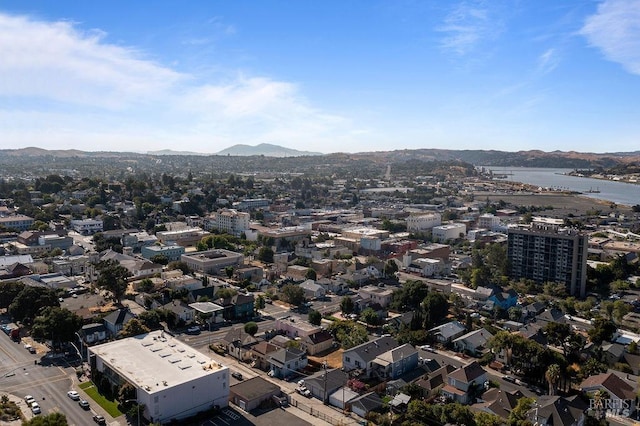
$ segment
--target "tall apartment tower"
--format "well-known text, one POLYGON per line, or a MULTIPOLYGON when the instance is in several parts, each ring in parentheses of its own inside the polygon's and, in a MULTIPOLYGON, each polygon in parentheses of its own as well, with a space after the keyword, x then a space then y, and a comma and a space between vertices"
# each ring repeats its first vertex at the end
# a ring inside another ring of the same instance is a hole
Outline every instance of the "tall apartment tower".
POLYGON ((586 297, 586 267, 588 244, 588 236, 574 229, 563 227, 563 219, 535 218, 529 227, 510 228, 508 232, 508 249, 507 253, 510 264, 510 277, 515 280, 522 279, 530 279, 538 283, 553 282, 564 282, 570 295, 582 298, 586 297))

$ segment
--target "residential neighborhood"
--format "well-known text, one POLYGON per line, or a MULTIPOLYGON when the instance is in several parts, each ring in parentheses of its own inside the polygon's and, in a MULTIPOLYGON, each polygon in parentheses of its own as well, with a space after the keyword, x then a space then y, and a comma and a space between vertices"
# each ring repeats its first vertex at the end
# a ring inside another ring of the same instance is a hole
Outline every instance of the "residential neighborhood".
MULTIPOLYGON (((187 170, 176 174, 81 176, 49 173, 16 181, 0 175, 0 306, 7 354, 21 349, 34 376, 46 383, 46 365, 60 365, 71 390, 87 403, 88 411, 61 408, 78 424, 97 415, 107 424, 198 424, 202 419, 218 426, 235 417, 253 416, 253 424, 278 409, 311 424, 605 425, 634 423, 638 390, 640 327, 640 206, 592 206, 568 214, 562 205, 571 194, 556 194, 558 207, 502 201, 517 190, 528 197, 547 196, 547 191, 497 179, 470 165, 454 167, 434 162, 381 179, 263 172, 214 175, 187 170), (409 193, 397 191, 401 184, 413 188, 409 193)), ((57 396, 40 396, 36 410, 17 393, 26 382, 12 372, 23 368, 16 355, 7 355, 0 390, 17 398, 28 416, 52 413, 57 396)))

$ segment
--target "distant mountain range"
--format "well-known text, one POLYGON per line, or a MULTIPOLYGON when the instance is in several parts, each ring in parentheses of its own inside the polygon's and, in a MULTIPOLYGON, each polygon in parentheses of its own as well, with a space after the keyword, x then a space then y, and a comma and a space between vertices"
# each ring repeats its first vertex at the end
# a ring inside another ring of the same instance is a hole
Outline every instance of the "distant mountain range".
POLYGON ((428 161, 462 161, 476 165, 515 167, 540 167, 563 168, 608 168, 627 164, 640 162, 640 151, 607 153, 583 153, 572 151, 567 152, 559 151, 547 152, 535 150, 513 152, 490 150, 405 149, 373 152, 325 154, 314 152, 296 150, 272 144, 265 143, 254 146, 238 144, 214 154, 207 154, 184 151, 161 150, 144 153, 124 152, 94 152, 74 150, 49 150, 33 147, 18 149, 8 149, 0 150, 0 157, 44 157, 71 158, 75 157, 106 158, 117 158, 151 156, 203 156, 246 157, 270 157, 279 158, 320 156, 329 161, 348 158, 373 161, 380 164, 415 160, 428 161))

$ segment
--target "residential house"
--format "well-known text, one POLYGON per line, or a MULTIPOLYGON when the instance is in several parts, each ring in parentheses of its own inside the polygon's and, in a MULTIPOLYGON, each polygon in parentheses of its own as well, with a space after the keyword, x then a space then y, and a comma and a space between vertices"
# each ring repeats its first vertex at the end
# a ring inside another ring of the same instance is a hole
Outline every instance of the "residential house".
POLYGON ((223 312, 224 314, 224 308, 211 302, 195 302, 189 304, 189 307, 195 310, 196 317, 200 314, 206 321, 210 326, 213 324, 218 324, 224 322, 223 312))
POLYGON ((398 347, 389 350, 377 356, 373 361, 374 366, 373 371, 380 379, 396 379, 405 373, 414 370, 418 365, 418 351, 411 345, 407 343, 398 347))
POLYGON ((620 415, 628 404, 629 416, 635 412, 635 391, 633 386, 614 373, 603 373, 586 378, 581 384, 581 391, 588 394, 593 394, 601 390, 607 392, 609 400, 615 407, 619 407, 620 415))
POLYGON ((96 323, 92 323, 83 326, 80 331, 80 335, 82 339, 85 344, 90 345, 103 341, 107 339, 107 330, 104 324, 96 323))
POLYGON ((274 377, 282 379, 286 378, 294 374, 298 371, 303 369, 307 366, 308 362, 306 351, 292 347, 290 348, 284 348, 274 352, 267 356, 267 361, 270 366, 270 374, 274 377))
POLYGON ((536 322, 540 324, 543 328, 547 323, 552 322, 561 323, 565 323, 566 321, 564 314, 561 310, 553 308, 551 309, 547 309, 535 317, 536 322))
POLYGON ((343 369, 347 372, 355 370, 367 377, 371 377, 373 370, 376 366, 373 361, 380 355, 391 350, 399 346, 397 341, 391 337, 387 336, 383 336, 373 340, 343 351, 343 369))
POLYGON ((103 318, 103 322, 110 336, 114 338, 118 336, 117 335, 130 320, 134 318, 134 315, 130 312, 128 308, 123 308, 112 312, 103 318))
POLYGON ((312 299, 321 298, 325 296, 326 290, 320 285, 316 283, 312 280, 307 280, 302 283, 298 286, 304 290, 305 297, 308 299, 312 299))
POLYGON ((348 387, 344 386, 330 394, 328 399, 329 405, 345 410, 349 403, 359 397, 359 394, 348 387))
POLYGON ((493 302, 494 306, 498 306, 502 309, 507 310, 512 307, 517 305, 518 299, 518 295, 516 291, 510 288, 508 291, 497 292, 488 297, 487 301, 493 302))
POLYGON ((350 401, 350 408, 353 413, 363 418, 367 418, 368 414, 373 411, 377 411, 381 409, 383 405, 382 399, 374 392, 369 392, 354 399, 350 401))
POLYGON ((239 407, 244 411, 249 412, 258 408, 262 403, 272 401, 273 396, 279 396, 282 392, 279 386, 259 376, 257 376, 229 387, 229 400, 239 407))
POLYGON ((448 375, 447 383, 442 389, 442 394, 448 398, 466 405, 474 402, 475 397, 479 394, 478 390, 483 386, 487 379, 486 371, 475 361, 474 361, 457 369, 448 375))
POLYGON ((320 372, 316 373, 309 377, 304 379, 304 383, 307 388, 311 392, 312 396, 317 398, 323 401, 327 400, 328 396, 346 384, 349 379, 349 375, 340 369, 330 369, 326 370, 321 370, 320 372))
POLYGON ((268 370, 270 365, 267 361, 268 356, 273 352, 277 351, 281 348, 267 341, 260 341, 255 345, 251 347, 251 353, 252 361, 251 365, 264 371, 268 370))
POLYGON ((527 420, 536 425, 551 426, 582 426, 585 422, 585 414, 589 406, 576 395, 566 398, 559 396, 552 396, 547 395, 538 397, 532 407, 527 413, 527 420))
POLYGON ((439 366, 416 381, 415 383, 422 388, 422 395, 424 398, 428 398, 436 396, 444 386, 448 383, 447 379, 449 374, 456 370, 456 368, 448 364, 441 366, 439 366))
POLYGON ((322 327, 318 325, 313 325, 305 318, 295 315, 288 315, 275 320, 274 327, 275 329, 291 338, 305 337, 322 331, 322 327))
POLYGON ((195 317, 195 310, 186 303, 180 300, 176 299, 162 306, 162 309, 169 311, 174 313, 178 319, 186 323, 194 321, 195 317))
POLYGON ((363 300, 369 304, 378 304, 384 308, 388 307, 392 299, 393 293, 393 289, 389 288, 369 285, 362 287, 358 290, 358 294, 363 300))
POLYGON ((313 356, 328 350, 333 347, 335 341, 331 333, 325 330, 322 330, 311 334, 301 337, 302 348, 306 350, 308 354, 313 356))
POLYGON ((453 340, 463 335, 466 330, 465 326, 458 321, 452 321, 433 328, 428 331, 434 337, 437 342, 444 344, 448 344, 453 340))
POLYGON ((406 411, 411 398, 410 396, 403 393, 397 393, 394 397, 389 403, 391 410, 398 413, 406 411))
POLYGON ((453 340, 453 345, 456 351, 470 354, 473 356, 480 356, 486 348, 486 344, 489 339, 493 337, 493 335, 485 329, 483 328, 467 333, 453 340))
POLYGON ((224 308, 224 318, 229 321, 240 320, 248 320, 254 317, 254 298, 253 294, 246 294, 240 293, 228 298, 220 298, 214 302, 224 308))
POLYGON ((222 340, 226 347, 228 353, 233 357, 242 361, 248 361, 252 359, 252 349, 258 342, 258 340, 244 331, 244 327, 237 327, 232 329, 226 334, 222 340))
POLYGON ((617 343, 605 343, 600 346, 603 352, 604 358, 607 364, 612 366, 616 363, 620 362, 625 352, 625 346, 621 344, 617 343))
POLYGON ((504 420, 507 420, 512 410, 516 407, 517 403, 524 395, 520 390, 504 391, 498 388, 491 388, 482 394, 482 402, 474 405, 477 410, 493 414, 504 420))

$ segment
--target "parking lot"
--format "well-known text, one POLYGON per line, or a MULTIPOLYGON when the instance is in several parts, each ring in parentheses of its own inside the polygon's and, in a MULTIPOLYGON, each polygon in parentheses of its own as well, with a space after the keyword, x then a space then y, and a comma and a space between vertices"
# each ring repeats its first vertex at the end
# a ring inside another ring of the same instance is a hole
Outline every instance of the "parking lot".
POLYGON ((271 426, 276 424, 280 424, 290 426, 308 426, 312 424, 282 409, 278 408, 260 412, 257 417, 249 413, 245 413, 230 407, 222 410, 221 413, 209 420, 199 423, 198 426, 250 426, 254 425, 259 426, 271 426))

